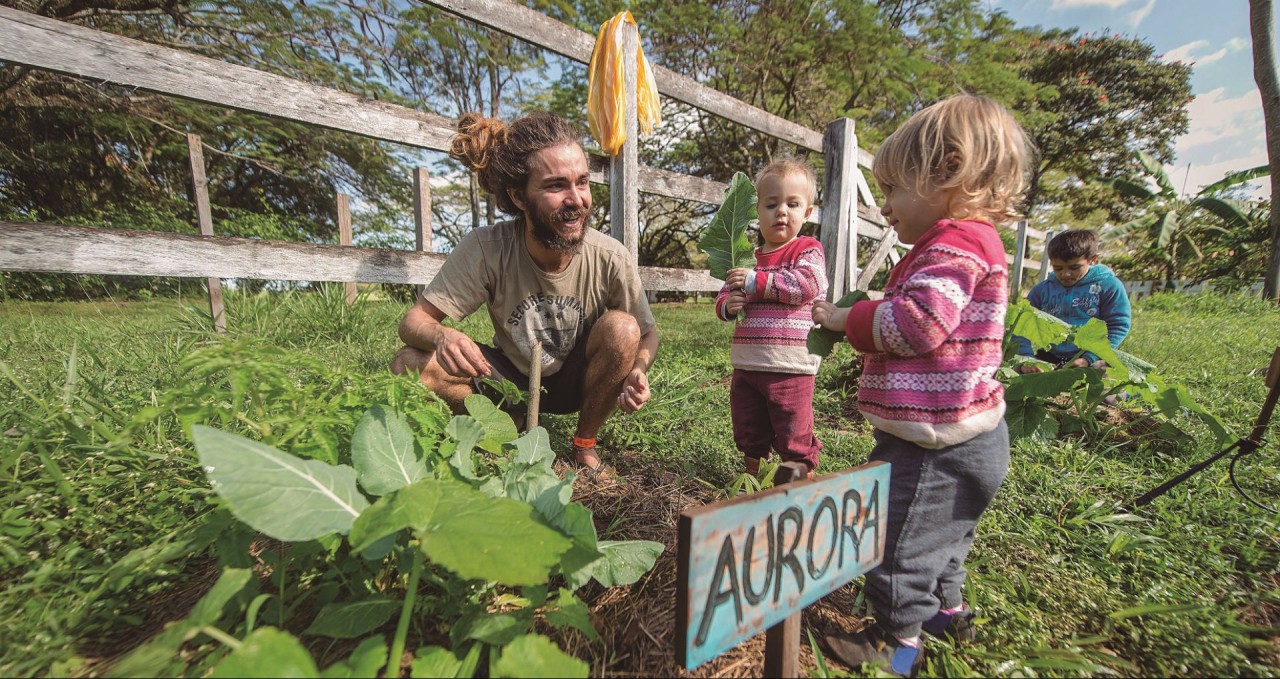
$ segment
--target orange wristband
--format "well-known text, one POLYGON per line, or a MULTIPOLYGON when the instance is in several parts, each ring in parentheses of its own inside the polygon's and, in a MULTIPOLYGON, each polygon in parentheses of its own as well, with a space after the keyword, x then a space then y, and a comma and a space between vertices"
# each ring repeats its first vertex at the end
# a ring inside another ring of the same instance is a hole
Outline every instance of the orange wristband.
POLYGON ((573 438, 573 446, 582 449, 594 448, 596 445, 596 438, 582 438, 575 436, 573 438))

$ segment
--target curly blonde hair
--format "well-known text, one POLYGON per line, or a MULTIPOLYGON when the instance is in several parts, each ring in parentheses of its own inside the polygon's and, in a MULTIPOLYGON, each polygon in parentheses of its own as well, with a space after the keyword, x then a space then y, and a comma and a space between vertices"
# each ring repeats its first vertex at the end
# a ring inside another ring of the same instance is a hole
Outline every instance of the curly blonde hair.
POLYGON ((1017 219, 1026 190, 1035 150, 1026 133, 1005 107, 986 97, 963 93, 938 102, 915 114, 886 139, 875 154, 872 171, 876 181, 885 186, 912 187, 921 195, 956 189, 949 208, 952 217, 981 219, 995 223, 1017 219))
POLYGON ((563 144, 572 144, 581 148, 580 140, 582 135, 568 122, 552 113, 539 112, 518 119, 507 125, 498 119, 485 117, 477 113, 466 113, 459 121, 456 134, 452 139, 449 155, 477 173, 480 185, 497 199, 498 207, 511 216, 519 215, 521 211, 508 194, 507 188, 523 190, 527 185, 530 174, 529 158, 539 151, 563 144))

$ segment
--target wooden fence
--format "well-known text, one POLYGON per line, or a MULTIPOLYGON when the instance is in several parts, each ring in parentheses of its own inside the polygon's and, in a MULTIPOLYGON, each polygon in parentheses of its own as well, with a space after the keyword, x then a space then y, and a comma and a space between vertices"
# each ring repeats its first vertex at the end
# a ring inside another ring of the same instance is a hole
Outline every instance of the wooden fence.
MULTIPOLYGON (((426 285, 437 273, 445 255, 431 252, 431 197, 426 169, 414 172, 416 251, 351 247, 349 216, 345 219, 341 245, 317 245, 213 236, 199 140, 189 138, 200 236, 36 223, 0 222, 0 270, 84 274, 171 276, 209 279, 213 319, 222 322, 220 302, 215 302, 217 278, 235 278, 347 282, 352 292, 356 282, 426 285)), ((228 63, 0 6, 0 60, 46 70, 320 126, 420 148, 447 152, 454 129, 453 120, 228 63)), ((659 93, 803 148, 823 153, 825 168, 821 207, 812 214, 827 252, 832 299, 853 288, 865 289, 886 261, 897 262, 900 245, 879 213, 863 169, 870 169, 871 155, 858 147, 853 120, 841 118, 819 133, 762 110, 661 67, 653 69, 659 93), (879 241, 864 267, 858 268, 858 235, 879 241)), ((639 237, 638 192, 719 205, 727 184, 638 164, 635 96, 629 96, 628 142, 618 157, 591 156, 591 180, 611 186, 611 232, 636 255, 639 237)), ((589 62, 596 37, 507 0, 427 0, 432 5, 583 63, 589 62)), ((704 271, 640 266, 641 281, 649 291, 715 292, 722 284, 704 271)), ((1048 270, 1040 260, 1009 257, 1016 281, 1024 268, 1048 270)), ((1028 237, 1044 240, 1044 234, 1020 225, 1016 252, 1025 254, 1028 237)), ((628 90, 635 89, 634 49, 624 49, 628 90)), ((634 27, 627 25, 630 45, 638 39, 634 27)))

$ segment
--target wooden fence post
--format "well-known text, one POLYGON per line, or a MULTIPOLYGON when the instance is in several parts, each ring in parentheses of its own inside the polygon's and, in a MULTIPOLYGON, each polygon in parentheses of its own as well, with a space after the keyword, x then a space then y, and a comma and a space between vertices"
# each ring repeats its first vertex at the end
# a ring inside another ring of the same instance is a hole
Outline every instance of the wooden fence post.
POLYGON ((1044 282, 1047 278, 1051 270, 1051 266, 1049 254, 1049 244, 1054 235, 1053 229, 1046 229, 1044 237, 1042 261, 1041 262, 1041 269, 1039 273, 1039 282, 1044 282))
MULTIPOLYGON (((414 171, 414 206, 415 228, 415 249, 420 252, 433 252, 432 233, 432 199, 429 181, 428 169, 419 167, 414 171)), ((425 289, 426 285, 418 285, 416 294, 421 295, 425 289)))
POLYGON ((854 121, 848 118, 841 118, 829 124, 823 138, 825 169, 822 203, 820 238, 826 255, 830 300, 837 300, 849 290, 854 282, 847 274, 850 269, 849 260, 856 262, 857 252, 856 212, 857 200, 857 153, 858 147, 854 127, 854 121))
POLYGON ((1024 272, 1024 260, 1026 251, 1028 222, 1024 219, 1017 222, 1013 265, 1010 277, 1010 293, 1011 299, 1016 300, 1021 297, 1021 290, 1024 272))
POLYGON ((626 139, 620 153, 610 159, 610 211, 612 235, 624 244, 630 253, 633 261, 638 265, 638 193, 639 189, 637 88, 638 78, 637 54, 639 43, 637 27, 629 22, 621 22, 621 51, 624 68, 624 86, 626 94, 625 127, 626 139))
MULTIPOLYGON (((188 133, 187 140, 193 183, 193 196, 196 204, 198 224, 202 236, 213 236, 211 208, 208 196, 207 185, 201 138, 199 135, 188 133)), ((226 335, 226 319, 220 277, 207 277, 207 283, 211 316, 215 332, 226 335)))
MULTIPOLYGON (((347 246, 352 245, 352 226, 349 208, 349 196, 340 192, 336 197, 337 218, 339 229, 340 245, 347 246)), ((348 305, 353 305, 357 295, 357 287, 355 282, 347 282, 345 286, 346 290, 346 301, 348 305)))

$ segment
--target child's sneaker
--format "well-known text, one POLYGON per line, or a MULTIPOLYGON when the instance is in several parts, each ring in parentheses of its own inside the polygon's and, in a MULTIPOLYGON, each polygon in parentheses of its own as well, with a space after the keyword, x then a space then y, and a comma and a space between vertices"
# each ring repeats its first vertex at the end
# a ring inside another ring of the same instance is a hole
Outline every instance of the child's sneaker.
POLYGON ((923 664, 923 638, 920 646, 913 647, 902 644, 894 637, 884 632, 875 624, 858 633, 850 634, 826 635, 825 641, 833 656, 851 669, 856 669, 865 664, 881 667, 898 676, 914 676, 923 664))
POLYGON ((960 611, 952 613, 940 610, 935 616, 922 624, 922 629, 935 637, 947 637, 957 644, 970 643, 975 640, 975 632, 973 623, 974 613, 966 604, 960 611))

